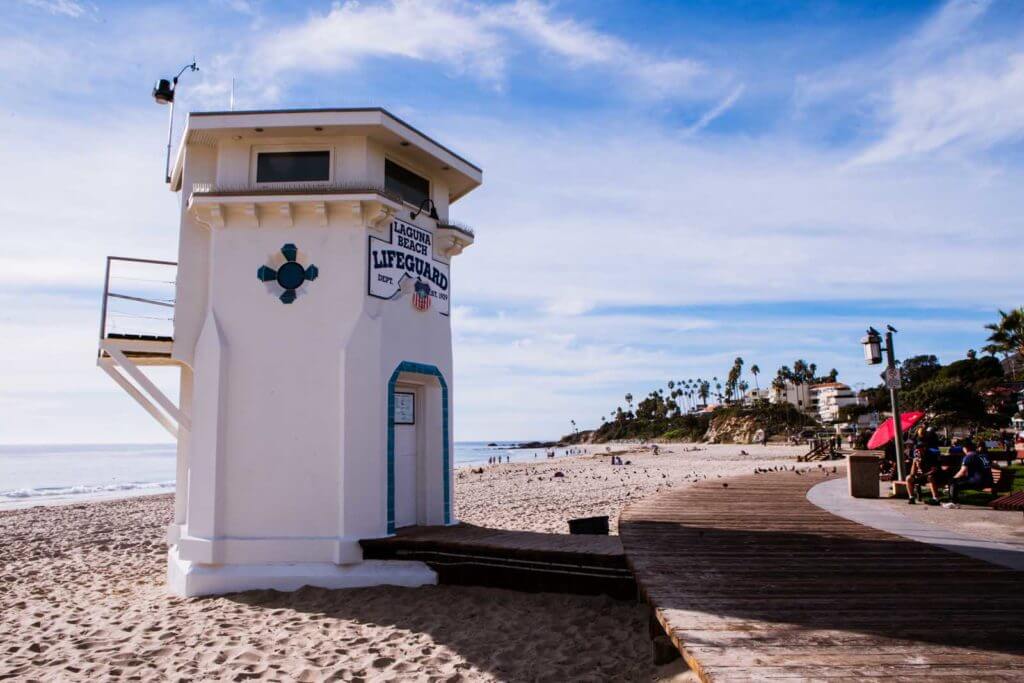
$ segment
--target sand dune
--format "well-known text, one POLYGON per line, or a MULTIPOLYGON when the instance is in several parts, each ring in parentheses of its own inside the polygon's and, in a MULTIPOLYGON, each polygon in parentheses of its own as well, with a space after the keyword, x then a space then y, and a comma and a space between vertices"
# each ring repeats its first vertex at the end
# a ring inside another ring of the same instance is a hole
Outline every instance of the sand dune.
MULTIPOLYGON (((262 591, 205 599, 173 599, 164 593, 164 529, 171 516, 171 496, 153 496, 106 502, 0 511, 0 678, 58 680, 142 679, 147 680, 416 680, 439 681, 480 680, 539 681, 602 680, 647 681, 678 669, 656 670, 651 666, 645 606, 599 597, 519 593, 494 589, 458 587, 407 589, 389 587, 343 591, 306 588, 291 594, 262 591)), ((606 458, 578 458, 488 467, 482 475, 460 470, 457 479, 458 516, 467 522, 504 528, 565 532, 568 517, 616 513, 624 502, 668 486, 683 486, 697 478, 748 472, 755 466, 794 455, 794 449, 746 447, 754 456, 738 456, 739 447, 716 447, 688 454, 675 447, 661 456, 627 453, 633 465, 613 468, 606 458)))

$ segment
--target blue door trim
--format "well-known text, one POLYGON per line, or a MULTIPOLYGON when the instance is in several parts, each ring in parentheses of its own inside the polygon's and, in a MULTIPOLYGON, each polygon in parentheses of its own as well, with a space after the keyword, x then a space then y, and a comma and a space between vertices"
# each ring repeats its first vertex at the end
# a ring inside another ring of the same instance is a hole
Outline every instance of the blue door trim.
POLYGON ((440 370, 435 365, 406 361, 402 361, 392 374, 388 383, 387 395, 388 406, 387 445, 387 534, 395 534, 395 459, 394 455, 395 439, 394 429, 395 425, 395 404, 394 391, 400 374, 406 373, 437 377, 442 392, 443 489, 444 525, 451 524, 451 497, 449 435, 449 399, 448 386, 440 370))

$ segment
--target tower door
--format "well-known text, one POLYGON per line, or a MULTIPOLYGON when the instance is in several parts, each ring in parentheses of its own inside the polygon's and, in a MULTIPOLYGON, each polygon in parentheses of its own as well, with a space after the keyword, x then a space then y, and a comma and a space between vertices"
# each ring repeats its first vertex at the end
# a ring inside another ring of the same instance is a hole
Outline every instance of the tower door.
POLYGON ((395 526, 399 528, 417 524, 418 498, 418 444, 416 420, 416 394, 412 391, 399 391, 395 391, 395 425, 394 430, 395 456, 395 526))

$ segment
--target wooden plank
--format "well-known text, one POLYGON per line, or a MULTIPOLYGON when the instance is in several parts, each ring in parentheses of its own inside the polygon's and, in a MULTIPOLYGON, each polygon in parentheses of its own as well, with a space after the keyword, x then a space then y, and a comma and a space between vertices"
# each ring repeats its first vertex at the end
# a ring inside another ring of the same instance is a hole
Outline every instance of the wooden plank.
POLYGON ((495 586, 516 590, 558 592, 608 595, 620 599, 636 599, 636 585, 617 537, 601 536, 575 536, 491 529, 469 525, 458 525, 451 527, 416 527, 401 530, 394 537, 361 540, 365 559, 399 559, 423 561, 437 572, 440 582, 450 584, 495 586))
POLYGON ((808 489, 831 476, 831 472, 813 471, 808 475, 781 472, 753 475, 724 482, 707 480, 687 489, 669 491, 629 505, 619 518, 620 539, 642 595, 651 603, 656 617, 691 667, 703 680, 1021 680, 1024 676, 1024 594, 1017 588, 1022 574, 831 516, 805 499, 808 489))

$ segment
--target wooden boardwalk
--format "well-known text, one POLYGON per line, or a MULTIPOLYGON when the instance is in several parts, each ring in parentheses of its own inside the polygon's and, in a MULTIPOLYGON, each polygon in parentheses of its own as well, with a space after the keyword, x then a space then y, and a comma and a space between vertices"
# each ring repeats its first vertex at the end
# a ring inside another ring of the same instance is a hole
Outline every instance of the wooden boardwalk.
POLYGON ((465 524, 449 527, 415 527, 400 530, 396 536, 378 539, 367 539, 360 542, 366 559, 397 559, 423 561, 436 571, 442 584, 482 585, 534 592, 560 592, 584 594, 605 594, 622 599, 635 599, 636 586, 631 572, 627 565, 620 540, 613 536, 553 534, 493 529, 465 524))
POLYGON ((639 587, 662 626, 689 664, 705 681, 778 680, 1024 680, 1024 574, 856 524, 823 511, 806 500, 806 491, 829 476, 816 468, 800 476, 792 472, 751 475, 737 479, 705 481, 695 487, 664 493, 628 506, 618 523, 623 546, 639 587))

